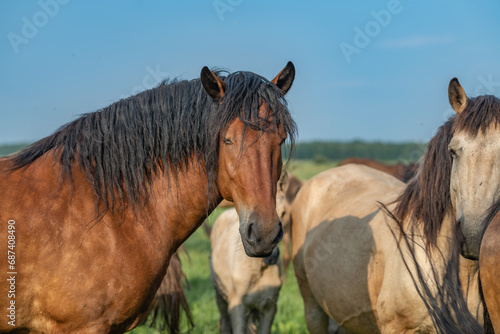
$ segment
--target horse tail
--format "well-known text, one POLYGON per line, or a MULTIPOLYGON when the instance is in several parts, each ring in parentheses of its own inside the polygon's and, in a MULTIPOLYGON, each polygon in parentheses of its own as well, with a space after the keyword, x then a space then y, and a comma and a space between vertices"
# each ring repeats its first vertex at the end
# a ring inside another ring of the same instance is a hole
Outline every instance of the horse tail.
MULTIPOLYGON (((480 324, 469 310, 459 274, 460 251, 458 229, 454 235, 450 245, 451 255, 447 259, 444 253, 437 247, 431 251, 438 256, 431 258, 430 249, 425 248, 416 241, 418 233, 401 231, 396 232, 389 226, 391 232, 396 240, 400 254, 418 293, 425 305, 431 318, 436 331, 443 334, 454 333, 474 334, 489 333, 480 324), (418 249, 424 249, 430 265, 430 271, 423 268, 420 264, 416 254, 418 249), (413 272, 410 268, 414 268, 413 272)), ((401 227, 402 223, 396 217, 384 204, 379 203, 383 211, 401 227)))
POLYGON ((188 325, 188 331, 194 327, 192 316, 185 293, 183 281, 189 289, 189 284, 186 275, 182 269, 181 261, 177 251, 172 257, 165 276, 157 292, 150 311, 150 316, 148 326, 157 328, 163 331, 167 329, 171 333, 179 333, 180 329, 182 311, 184 311, 188 325))

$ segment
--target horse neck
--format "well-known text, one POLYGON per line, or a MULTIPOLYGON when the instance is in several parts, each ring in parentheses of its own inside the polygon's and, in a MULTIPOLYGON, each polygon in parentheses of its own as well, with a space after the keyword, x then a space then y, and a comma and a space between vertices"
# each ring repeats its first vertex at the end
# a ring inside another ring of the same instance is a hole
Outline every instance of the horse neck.
POLYGON ((404 255, 410 252, 411 256, 403 256, 408 269, 416 287, 419 291, 420 296, 433 308, 441 308, 452 300, 458 305, 466 306, 472 314, 481 318, 482 310, 481 299, 479 293, 478 266, 477 261, 468 260, 456 253, 458 245, 454 244, 457 240, 456 236, 455 219, 448 213, 443 220, 441 229, 436 240, 436 245, 432 245, 426 248, 421 223, 413 230, 413 234, 408 239, 414 246, 413 251, 404 250, 404 255))
POLYGON ((156 217, 159 223, 165 225, 165 232, 175 236, 172 246, 175 250, 197 229, 221 201, 222 197, 217 188, 213 190, 209 193, 206 173, 202 162, 194 161, 188 166, 180 170, 176 176, 171 173, 164 173, 156 178, 151 185, 151 201, 147 208, 148 212, 148 216, 156 217))

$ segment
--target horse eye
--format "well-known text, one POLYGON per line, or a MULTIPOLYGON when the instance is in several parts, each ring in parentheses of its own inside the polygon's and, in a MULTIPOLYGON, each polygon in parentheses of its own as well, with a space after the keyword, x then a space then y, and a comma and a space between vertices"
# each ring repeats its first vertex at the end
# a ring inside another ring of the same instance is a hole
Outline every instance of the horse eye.
POLYGON ((456 152, 452 149, 449 149, 449 151, 453 159, 454 157, 454 160, 457 156, 456 152))
POLYGON ((222 138, 223 143, 227 145, 232 145, 233 143, 231 139, 226 138, 222 138))

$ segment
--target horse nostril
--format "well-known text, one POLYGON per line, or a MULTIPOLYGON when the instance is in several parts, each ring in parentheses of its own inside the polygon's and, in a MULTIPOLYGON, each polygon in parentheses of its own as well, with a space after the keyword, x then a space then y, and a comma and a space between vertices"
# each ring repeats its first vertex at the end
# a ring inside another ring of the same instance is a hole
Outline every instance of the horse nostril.
POLYGON ((255 227, 253 223, 250 223, 247 230, 247 240, 249 244, 253 246, 261 241, 261 239, 256 236, 256 234, 255 227))

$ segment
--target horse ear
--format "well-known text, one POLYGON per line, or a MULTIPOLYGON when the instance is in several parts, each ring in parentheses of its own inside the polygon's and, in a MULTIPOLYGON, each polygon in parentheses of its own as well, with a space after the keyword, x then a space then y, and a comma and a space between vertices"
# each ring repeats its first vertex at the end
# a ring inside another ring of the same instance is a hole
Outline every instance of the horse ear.
POLYGON ((203 86, 208 95, 215 100, 221 99, 224 94, 226 87, 226 85, 224 81, 216 76, 216 75, 205 66, 201 71, 200 78, 203 86))
POLYGON ((464 90, 460 84, 457 78, 454 78, 450 81, 448 91, 449 97, 449 101, 451 105, 455 112, 459 114, 460 113, 464 110, 467 104, 467 97, 464 90))
POLYGON ((273 83, 279 88, 286 94, 291 87, 294 80, 295 74, 295 68, 292 62, 289 61, 285 67, 271 82, 273 83))

